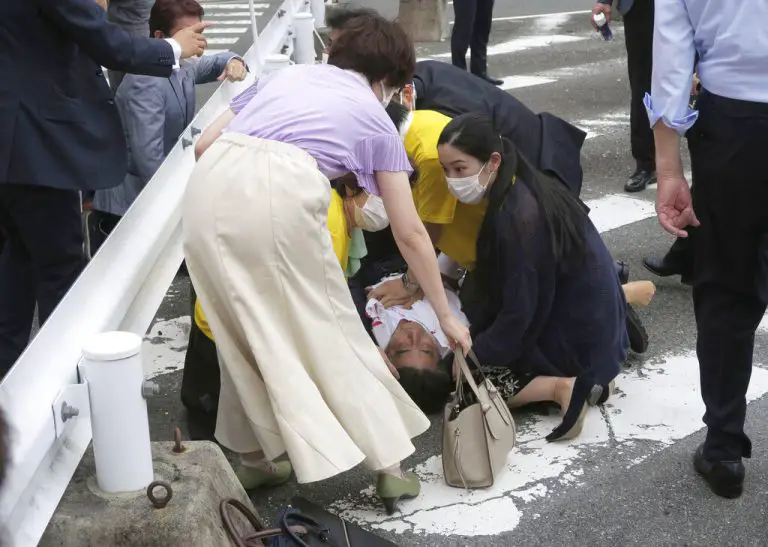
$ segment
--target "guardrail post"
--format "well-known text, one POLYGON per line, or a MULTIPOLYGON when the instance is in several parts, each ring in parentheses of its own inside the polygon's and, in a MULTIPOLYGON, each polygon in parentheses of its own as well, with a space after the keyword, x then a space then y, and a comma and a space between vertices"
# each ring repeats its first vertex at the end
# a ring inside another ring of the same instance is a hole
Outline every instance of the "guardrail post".
POLYGON ((290 65, 290 59, 287 55, 281 54, 271 54, 273 55, 268 55, 265 59, 262 73, 265 75, 275 72, 290 65))
POLYGON ((257 64, 260 64, 262 58, 259 43, 259 35, 255 9, 254 0, 248 0, 249 8, 249 13, 251 22, 252 40, 252 46, 257 60, 257 64))
POLYGON ((313 14, 305 12, 294 14, 294 28, 295 32, 294 59, 297 64, 311 64, 315 62, 314 33, 313 14))
POLYGON ((81 366, 89 386, 89 390, 94 456, 98 486, 103 490, 110 493, 136 491, 147 487, 154 479, 147 407, 145 397, 158 393, 157 385, 144 380, 141 356, 142 338, 135 334, 126 332, 107 332, 95 336, 83 346, 83 361, 81 366))
POLYGON ((314 25, 315 29, 325 29, 325 8, 326 10, 325 0, 311 0, 310 10, 314 17, 314 25))

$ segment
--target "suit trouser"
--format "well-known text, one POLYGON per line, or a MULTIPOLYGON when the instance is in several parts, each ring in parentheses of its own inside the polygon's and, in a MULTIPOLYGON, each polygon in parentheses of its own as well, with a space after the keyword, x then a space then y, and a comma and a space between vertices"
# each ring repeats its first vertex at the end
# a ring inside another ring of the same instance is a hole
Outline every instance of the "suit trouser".
POLYGON ((630 121, 631 149, 633 157, 636 161, 638 169, 655 171, 655 145, 647 114, 643 102, 645 94, 650 92, 651 88, 654 15, 654 0, 636 0, 633 6, 624 16, 625 43, 627 52, 628 73, 631 92, 630 121))
POLYGON ((695 185, 694 208, 701 223, 694 240, 694 307, 697 325, 697 351, 700 367, 702 397, 706 406, 704 421, 708 427, 704 456, 714 460, 729 460, 751 456, 751 442, 744 432, 746 409, 746 394, 752 370, 755 331, 765 311, 768 300, 768 269, 764 254, 768 249, 768 178, 763 159, 768 146, 768 105, 721 98, 704 92, 699 100, 699 119, 688 135, 695 185))
POLYGON ((83 238, 81 219, 80 197, 78 191, 26 185, 0 184, 0 225, 5 231, 8 237, 0 257, 0 375, 5 375, 25 348, 29 340, 36 304, 40 323, 45 321, 79 275, 85 263, 82 250, 83 238))
POLYGON ((467 70, 466 59, 467 48, 471 49, 470 70, 473 74, 481 76, 487 74, 487 51, 492 22, 494 0, 454 0, 454 6, 455 20, 451 38, 452 65, 467 70))

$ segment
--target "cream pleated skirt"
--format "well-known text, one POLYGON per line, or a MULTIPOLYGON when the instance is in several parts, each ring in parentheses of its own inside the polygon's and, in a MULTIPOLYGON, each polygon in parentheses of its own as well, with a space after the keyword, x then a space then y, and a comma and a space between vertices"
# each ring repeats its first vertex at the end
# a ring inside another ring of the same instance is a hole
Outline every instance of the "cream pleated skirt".
POLYGON ((363 462, 374 471, 396 464, 415 451, 411 439, 427 430, 429 422, 389 371, 358 316, 333 248, 326 222, 331 190, 328 180, 318 170, 315 160, 301 149, 288 144, 228 133, 218 139, 195 166, 183 204, 183 235, 187 267, 217 343, 221 367, 221 390, 215 436, 223 445, 241 454, 262 450, 272 460, 287 451, 300 483, 313 482, 334 476, 363 462))

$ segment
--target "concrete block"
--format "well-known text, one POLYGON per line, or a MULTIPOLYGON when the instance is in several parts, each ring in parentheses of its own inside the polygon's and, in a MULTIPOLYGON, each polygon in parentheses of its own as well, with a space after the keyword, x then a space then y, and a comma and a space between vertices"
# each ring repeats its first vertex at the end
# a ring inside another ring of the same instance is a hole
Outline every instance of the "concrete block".
MULTIPOLYGON (((64 495, 39 545, 43 547, 111 547, 135 546, 148 547, 190 546, 211 547, 232 547, 222 526, 219 511, 220 501, 225 498, 237 498, 251 508, 251 503, 219 446, 210 442, 184 442, 185 449, 180 455, 171 451, 175 443, 155 442, 152 446, 155 478, 170 484, 173 492, 169 503, 162 509, 154 508, 144 491, 109 495, 97 487, 92 449, 88 450, 64 495)), ((156 488, 156 496, 161 497, 164 489, 156 488)))
POLYGON ((411 35, 416 42, 435 42, 443 39, 449 35, 449 8, 447 0, 399 0, 399 15, 398 20, 411 35))

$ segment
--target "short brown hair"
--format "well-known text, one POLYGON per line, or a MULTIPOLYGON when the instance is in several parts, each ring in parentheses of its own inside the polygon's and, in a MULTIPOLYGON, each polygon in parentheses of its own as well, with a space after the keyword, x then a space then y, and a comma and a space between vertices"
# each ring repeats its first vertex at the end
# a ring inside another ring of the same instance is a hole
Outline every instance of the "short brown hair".
POLYGON ((151 10, 149 20, 150 36, 153 36, 156 31, 160 31, 166 36, 170 37, 171 31, 175 26, 177 21, 183 17, 190 16, 202 18, 204 14, 204 8, 195 0, 156 0, 151 10))
POLYGON ((331 44, 328 63, 337 67, 356 71, 366 76, 370 83, 383 81, 391 87, 401 87, 411 80, 415 71, 416 57, 413 40, 398 23, 379 17, 358 17, 349 21, 344 27, 343 33, 331 44))

